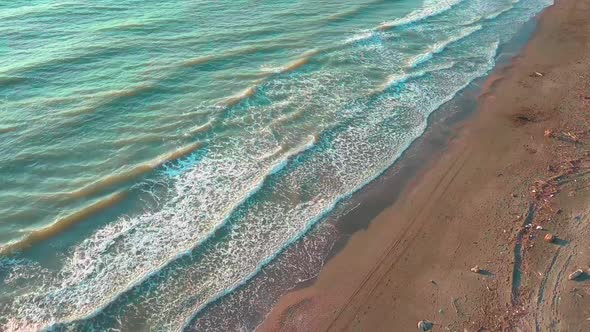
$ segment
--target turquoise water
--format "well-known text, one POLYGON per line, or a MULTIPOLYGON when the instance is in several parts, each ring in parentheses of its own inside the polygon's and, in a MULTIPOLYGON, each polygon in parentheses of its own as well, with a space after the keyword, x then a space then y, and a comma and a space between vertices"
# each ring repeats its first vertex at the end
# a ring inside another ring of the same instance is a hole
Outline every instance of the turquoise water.
POLYGON ((334 206, 387 169, 425 128, 428 116, 474 80, 492 70, 499 47, 508 42, 523 24, 552 2, 548 0, 300 1, 138 1, 124 0, 22 1, 0 3, 0 247, 0 330, 72 329, 175 330, 194 328, 194 318, 210 303, 246 282, 281 251, 329 213, 334 206))

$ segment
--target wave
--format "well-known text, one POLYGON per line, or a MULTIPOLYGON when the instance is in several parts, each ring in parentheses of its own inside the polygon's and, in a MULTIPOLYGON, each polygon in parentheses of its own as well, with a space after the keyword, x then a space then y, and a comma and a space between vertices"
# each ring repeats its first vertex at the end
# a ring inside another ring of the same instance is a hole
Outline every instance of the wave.
POLYGON ((132 137, 126 137, 120 138, 112 142, 113 146, 119 147, 120 148, 139 143, 145 144, 146 143, 159 143, 164 142, 170 140, 181 138, 178 136, 173 135, 153 134, 139 134, 132 137))
POLYGON ((451 9, 464 0, 452 0, 444 1, 428 0, 424 2, 424 7, 413 11, 405 16, 392 21, 382 23, 374 29, 363 31, 350 37, 345 40, 344 44, 350 44, 369 39, 375 36, 375 34, 381 31, 410 24, 419 22, 428 18, 439 15, 451 9))
POLYGON ((225 107, 230 107, 234 106, 240 102, 254 95, 256 91, 256 86, 252 86, 247 88, 239 93, 224 100, 219 103, 218 102, 218 106, 225 107))
POLYGON ((27 16, 42 13, 44 14, 52 10, 67 6, 78 5, 77 3, 73 2, 59 2, 57 3, 43 4, 39 4, 27 6, 23 6, 10 9, 3 9, 0 16, 0 20, 16 19, 20 19, 27 16))
POLYGON ((71 201, 93 196, 109 188, 126 183, 138 178, 140 176, 152 171, 156 168, 171 160, 175 160, 193 152, 197 149, 203 146, 203 143, 198 142, 180 148, 171 152, 159 156, 145 163, 136 166, 130 169, 117 174, 107 176, 87 186, 75 191, 59 194, 62 201, 71 201))
POLYGON ((449 62, 433 67, 414 72, 397 74, 393 74, 387 77, 385 81, 369 95, 375 95, 383 92, 392 86, 396 86, 400 84, 408 81, 412 79, 419 78, 433 72, 450 69, 455 66, 455 62, 449 62))
MULTIPOLYGON (((54 49, 60 49, 54 53, 23 62, 14 63, 10 66, 4 68, 0 73, 0 77, 17 77, 21 74, 46 69, 44 68, 55 66, 70 65, 75 62, 90 58, 95 58, 100 59, 105 58, 112 53, 126 50, 130 46, 122 43, 117 43, 89 45, 82 48, 69 47, 64 45, 54 45, 54 49)), ((73 42, 70 45, 78 44, 73 42)), ((11 84, 16 83, 12 80, 11 84)))
POLYGON ((378 26, 380 30, 385 30, 390 29, 395 27, 399 27, 421 21, 431 17, 439 15, 451 9, 455 6, 462 2, 464 0, 424 0, 424 7, 421 8, 412 12, 406 16, 392 21, 382 23, 378 26))
POLYGON ((124 23, 117 26, 116 27, 116 28, 121 29, 127 29, 142 28, 146 26, 146 24, 137 22, 130 22, 128 23, 124 23))
POLYGON ((311 58, 319 53, 319 50, 313 49, 303 53, 293 61, 281 66, 276 66, 264 64, 260 66, 258 72, 248 73, 224 73, 214 76, 219 79, 229 79, 254 80, 254 83, 261 84, 274 74, 284 74, 295 70, 310 62, 311 58))
POLYGON ((280 73, 285 73, 293 71, 299 68, 308 63, 313 56, 318 54, 320 52, 317 50, 313 49, 303 53, 302 55, 295 60, 289 63, 280 69, 280 73))
POLYGON ((203 133, 209 131, 213 128, 214 122, 212 121, 208 121, 207 123, 190 128, 189 128, 187 132, 182 135, 186 137, 191 137, 195 135, 203 133))
POLYGON ((467 28, 459 32, 457 35, 453 36, 446 40, 437 43, 428 48, 426 52, 416 55, 408 60, 408 67, 416 67, 421 64, 429 60, 436 54, 440 53, 446 49, 450 45, 465 38, 482 29, 481 24, 476 26, 467 28))
POLYGON ((24 237, 14 242, 12 242, 0 247, 0 255, 7 255, 27 248, 36 243, 57 235, 68 229, 72 226, 105 209, 121 201, 126 196, 124 192, 119 192, 102 199, 66 217, 58 219, 49 225, 42 228, 31 231, 24 237))
POLYGON ((4 85, 8 85, 15 84, 19 83, 25 80, 25 78, 20 76, 6 75, 1 75, 0 78, 0 86, 4 85))
MULTIPOLYGON (((291 72, 307 64, 311 59, 311 58, 319 53, 319 50, 314 49, 306 51, 297 58, 291 62, 281 67, 277 68, 267 69, 267 74, 272 73, 283 74, 291 72)), ((236 105, 242 101, 251 97, 255 94, 257 86, 261 84, 267 80, 271 75, 261 75, 259 79, 255 81, 256 85, 247 88, 239 93, 224 100, 218 103, 218 106, 224 107, 228 108, 236 105)))
POLYGON ((200 65, 216 60, 220 60, 219 58, 213 55, 206 55, 184 61, 181 65, 182 66, 188 67, 200 65))
POLYGON ((98 33, 99 32, 107 31, 120 30, 126 30, 143 29, 150 25, 158 24, 160 24, 163 22, 150 22, 150 24, 148 24, 145 22, 123 22, 121 23, 117 23, 107 26, 97 28, 98 33))
POLYGON ((507 7, 501 10, 491 14, 485 16, 484 19, 487 20, 492 20, 509 11, 513 9, 515 6, 517 4, 521 1, 519 0, 513 0, 512 2, 512 6, 507 7))
POLYGON ((476 17, 469 21, 462 24, 464 26, 468 26, 482 22, 493 20, 497 18, 501 15, 514 9, 516 4, 517 4, 521 1, 519 0, 513 0, 511 5, 500 10, 492 13, 477 17, 476 17))
POLYGON ((147 83, 149 84, 140 84, 129 88, 117 90, 100 92, 87 95, 82 95, 74 97, 48 98, 39 102, 46 104, 43 106, 49 106, 53 104, 65 103, 83 99, 87 105, 57 113, 57 115, 68 117, 73 117, 94 112, 98 108, 140 95, 140 94, 145 93, 154 89, 155 85, 147 83))
POLYGON ((249 87, 237 94, 227 98, 217 104, 219 106, 228 108, 236 105, 242 101, 251 97, 256 93, 256 88, 266 81, 273 75, 270 74, 285 74, 293 71, 309 63, 312 57, 319 54, 320 50, 313 49, 305 52, 291 62, 281 67, 275 67, 263 68, 263 71, 254 82, 255 85, 249 87))
POLYGON ((299 108, 298 110, 285 114, 283 114, 278 117, 274 120, 272 121, 271 126, 271 127, 276 128, 277 126, 281 126, 289 122, 294 120, 301 119, 305 114, 307 110, 303 108, 299 108))
POLYGON ((5 134, 17 131, 19 127, 20 126, 2 126, 4 127, 0 127, 0 134, 5 134))
POLYGON ((371 30, 367 30, 359 33, 348 38, 343 42, 346 44, 352 44, 360 41, 365 40, 372 38, 375 34, 375 31, 371 30))
MULTIPOLYGON (((261 176, 253 186, 228 208, 222 219, 218 222, 214 228, 200 238, 194 240, 189 248, 175 252, 153 269, 129 281, 124 288, 114 293, 101 304, 96 307, 90 312, 59 322, 52 322, 43 328, 46 330, 51 330, 62 325, 94 317, 104 310, 107 306, 126 293, 156 274, 168 265, 186 255, 203 244, 216 234, 218 230, 224 227, 236 210, 246 202, 251 197, 260 191, 270 176, 279 172, 284 169, 290 160, 313 147, 317 142, 317 136, 309 135, 307 141, 290 150, 271 166, 265 174, 261 176)), ((108 247, 108 244, 102 244, 103 247, 108 247)))

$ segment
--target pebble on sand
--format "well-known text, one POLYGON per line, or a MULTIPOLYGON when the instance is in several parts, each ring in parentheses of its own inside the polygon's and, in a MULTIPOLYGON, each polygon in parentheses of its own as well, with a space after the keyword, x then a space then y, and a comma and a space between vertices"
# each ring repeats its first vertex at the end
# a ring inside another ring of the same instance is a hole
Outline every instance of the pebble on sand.
POLYGON ((481 268, 480 270, 479 266, 475 265, 477 266, 475 266, 470 269, 471 271, 471 272, 475 273, 479 273, 481 272, 481 268))
POLYGON ((571 273, 568 277, 569 280, 573 280, 581 276, 584 272, 582 269, 577 269, 577 270, 571 273))
POLYGON ((553 137, 553 132, 551 130, 547 129, 544 132, 544 137, 553 137))
POLYGON ((549 233, 545 235, 544 240, 546 242, 550 243, 554 242, 555 238, 556 237, 552 234, 549 233))
POLYGON ((421 331, 429 331, 432 329, 433 325, 432 323, 426 320, 422 320, 418 322, 418 329, 421 331))

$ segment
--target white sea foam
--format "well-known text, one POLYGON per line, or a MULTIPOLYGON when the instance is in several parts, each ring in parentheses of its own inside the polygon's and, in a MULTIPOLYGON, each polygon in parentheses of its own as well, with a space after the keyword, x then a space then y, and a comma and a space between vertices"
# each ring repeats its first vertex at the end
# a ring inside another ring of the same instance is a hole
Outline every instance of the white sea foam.
POLYGON ((448 46, 469 36, 477 31, 482 29, 481 24, 476 26, 468 27, 460 31, 449 38, 445 40, 438 42, 431 46, 424 52, 413 57, 408 60, 408 67, 415 67, 429 60, 436 54, 440 53, 445 50, 448 46))
POLYGON ((345 40, 345 44, 349 44, 368 39, 372 38, 375 34, 375 31, 371 30, 367 30, 356 34, 350 37, 345 40))
POLYGON ((513 0, 512 3, 514 5, 505 8, 496 12, 489 14, 484 17, 485 20, 491 20, 496 18, 502 14, 503 14, 513 9, 515 4, 516 5, 519 1, 520 0, 513 0))
POLYGON ((399 84, 415 78, 421 77, 429 73, 435 72, 440 70, 444 70, 452 68, 456 64, 453 62, 448 62, 440 65, 435 66, 421 70, 413 72, 406 72, 398 74, 392 74, 387 77, 385 81, 381 85, 376 88, 373 94, 380 93, 384 91, 388 88, 399 84))
POLYGON ((392 21, 380 23, 379 29, 387 29, 397 27, 414 23, 418 22, 430 17, 438 15, 447 11, 464 0, 425 0, 422 7, 401 18, 392 21))

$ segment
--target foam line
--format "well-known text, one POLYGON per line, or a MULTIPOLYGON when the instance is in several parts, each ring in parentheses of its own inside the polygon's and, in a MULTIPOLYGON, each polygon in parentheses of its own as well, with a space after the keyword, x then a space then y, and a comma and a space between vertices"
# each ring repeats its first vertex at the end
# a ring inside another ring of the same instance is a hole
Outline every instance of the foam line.
POLYGON ((429 47, 427 51, 423 53, 417 55, 411 58, 408 62, 408 67, 416 67, 425 62, 429 60, 436 54, 443 52, 448 46, 465 38, 482 29, 481 24, 476 26, 467 28, 461 31, 456 35, 452 36, 445 40, 437 43, 429 47))
POLYGON ((462 2, 462 0, 425 0, 424 3, 424 7, 421 8, 412 12, 406 16, 392 21, 382 23, 378 26, 380 30, 385 30, 389 29, 419 22, 424 20, 441 14, 451 9, 455 6, 462 2))

